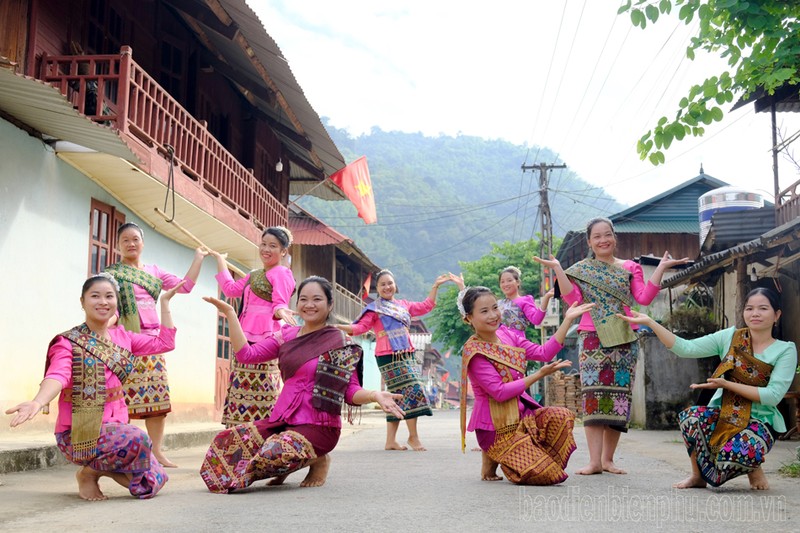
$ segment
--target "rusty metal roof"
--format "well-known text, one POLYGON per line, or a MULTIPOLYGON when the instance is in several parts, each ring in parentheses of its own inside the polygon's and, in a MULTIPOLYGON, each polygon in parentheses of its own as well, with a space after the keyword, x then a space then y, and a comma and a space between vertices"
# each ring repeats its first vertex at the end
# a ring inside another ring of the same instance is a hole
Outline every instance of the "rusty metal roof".
POLYGON ((20 75, 6 69, 0 68, 0 110, 10 116, 38 131, 55 139, 69 141, 98 152, 110 154, 138 164, 138 159, 113 128, 96 123, 74 109, 73 104, 55 88, 48 84, 37 79, 20 75))

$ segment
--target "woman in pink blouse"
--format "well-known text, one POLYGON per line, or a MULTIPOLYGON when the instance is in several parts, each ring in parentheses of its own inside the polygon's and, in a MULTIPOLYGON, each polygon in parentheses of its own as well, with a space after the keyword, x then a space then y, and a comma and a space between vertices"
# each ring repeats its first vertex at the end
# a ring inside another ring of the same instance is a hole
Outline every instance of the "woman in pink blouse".
MULTIPOLYGON (((144 264, 142 258, 144 246, 143 231, 138 225, 129 222, 120 226, 117 232, 117 246, 121 256, 121 261, 106 268, 106 272, 112 274, 120 285, 119 322, 129 331, 158 336, 160 325, 156 303, 162 290, 169 290, 180 285, 179 293, 190 293, 198 278, 203 260, 208 253, 204 248, 196 248, 193 260, 185 276, 181 278, 163 270, 154 264, 144 264)), ((166 416, 171 410, 170 392, 165 359, 162 354, 153 354, 146 357, 137 357, 125 387, 124 395, 131 418, 145 420, 147 431, 153 443, 153 453, 164 467, 177 467, 163 454, 162 447, 165 429, 166 416)))
POLYGON ((465 448, 465 431, 475 431, 483 456, 481 476, 483 480, 492 481, 501 479, 497 474, 498 464, 513 483, 541 485, 560 483, 568 477, 564 469, 575 447, 572 431, 575 414, 563 407, 542 407, 525 392, 535 382, 556 371, 570 366, 571 362, 557 360, 543 366, 533 374, 526 375, 527 360, 550 362, 561 349, 572 321, 591 308, 594 304, 574 305, 567 310, 564 320, 556 332, 543 346, 530 342, 502 324, 500 311, 496 297, 487 287, 470 287, 459 294, 458 307, 463 319, 472 327, 475 333, 465 344, 462 350, 461 413, 462 452, 465 448), (471 383, 475 398, 469 424, 466 426, 466 405, 467 377, 471 383))
POLYGON ((674 260, 666 252, 648 282, 644 281, 642 268, 637 262, 615 258, 616 238, 612 222, 605 218, 595 218, 588 222, 586 236, 593 257, 578 262, 565 272, 556 258, 548 260, 534 257, 536 261, 555 270, 558 282, 557 289, 567 303, 590 301, 598 304, 582 316, 579 326, 579 361, 584 424, 590 460, 589 465, 577 471, 578 474, 627 473, 614 464, 614 455, 621 433, 627 431, 630 415, 632 393, 638 350, 636 330, 616 315, 623 314, 630 316, 630 307, 636 304, 649 305, 660 291, 659 285, 664 272, 669 268, 687 262, 688 258, 674 260))
MULTIPOLYGON (((301 483, 301 487, 316 487, 325 484, 330 464, 329 454, 338 442, 341 430, 341 412, 344 404, 355 405, 377 402, 383 410, 399 418, 404 415, 395 402, 401 395, 363 389, 360 385, 362 369, 362 350, 339 330, 326 324, 333 305, 333 287, 325 278, 313 276, 301 282, 298 293, 297 309, 304 326, 287 326, 250 346, 232 306, 215 298, 203 298, 218 308, 230 322, 230 334, 237 360, 248 364, 276 360, 284 380, 284 386, 269 418, 236 426, 223 431, 214 438, 201 468, 201 475, 211 492, 224 493, 243 488, 260 479, 274 478, 269 485, 281 485, 290 473, 309 466, 309 472, 301 483)), ((348 422, 352 419, 348 407, 348 422)))
POLYGON ((123 384, 132 368, 134 359, 151 354, 168 352, 174 349, 175 329, 169 309, 169 301, 181 288, 182 282, 161 295, 162 324, 156 336, 129 332, 123 327, 109 327, 109 321, 117 311, 118 294, 117 283, 109 274, 104 273, 90 278, 84 283, 80 300, 85 313, 85 322, 55 337, 48 348, 45 376, 34 399, 6 410, 6 414, 14 414, 10 424, 14 427, 34 418, 40 410, 47 413, 48 404, 58 396, 58 414, 55 428, 56 444, 68 460, 83 467, 76 474, 80 498, 93 501, 108 499, 99 488, 99 478, 107 476, 128 489, 132 495, 141 498, 151 498, 162 488, 168 478, 162 466, 152 452, 151 441, 141 429, 129 423, 128 409, 123 396, 123 384))
MULTIPOLYGON (((409 331, 411 317, 425 315, 436 306, 436 296, 440 285, 448 281, 453 281, 463 288, 463 279, 450 273, 438 276, 427 298, 421 302, 413 302, 395 298, 397 288, 393 274, 388 270, 381 270, 375 278, 378 298, 364 308, 356 322, 351 325, 336 325, 339 329, 353 336, 363 335, 370 330, 374 331, 377 339, 375 352, 377 363, 386 387, 389 391, 404 396, 401 405, 409 432, 408 443, 414 451, 426 451, 418 436, 417 416, 432 416, 432 411, 421 382, 421 366, 416 362, 415 348, 412 344, 409 331)), ((400 420, 387 413, 387 432, 385 450, 407 450, 395 440, 400 420)))
MULTIPOLYGON (((282 264, 286 258, 293 237, 287 228, 276 226, 264 229, 259 247, 259 252, 263 267, 236 281, 232 278, 223 255, 214 251, 209 252, 216 258, 218 266, 217 280, 223 294, 229 298, 241 298, 238 318, 248 342, 255 343, 269 337, 271 333, 279 329, 281 320, 290 325, 296 324, 288 304, 295 289, 295 282, 291 270, 282 264)), ((277 363, 273 360, 257 363, 244 363, 232 359, 229 385, 224 405, 222 421, 227 427, 263 419, 268 419, 281 388, 281 381, 277 363)))
POLYGON ((513 332, 524 337, 528 326, 541 324, 545 316, 547 307, 553 295, 553 291, 548 291, 541 299, 541 308, 537 306, 534 298, 530 295, 520 295, 522 271, 514 266, 508 266, 499 275, 499 285, 504 297, 497 302, 501 313, 503 324, 513 332))

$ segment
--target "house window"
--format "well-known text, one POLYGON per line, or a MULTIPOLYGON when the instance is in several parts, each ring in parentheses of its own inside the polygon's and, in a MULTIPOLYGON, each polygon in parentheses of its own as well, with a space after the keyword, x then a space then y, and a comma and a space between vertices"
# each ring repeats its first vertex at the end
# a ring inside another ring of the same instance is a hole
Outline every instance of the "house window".
POLYGON ((101 272, 109 265, 119 261, 119 253, 116 248, 116 236, 117 230, 125 221, 125 215, 112 206, 92 198, 90 216, 90 239, 88 272, 90 276, 101 272))
MULTIPOLYGON (((217 350, 217 358, 219 359, 230 360, 233 356, 233 350, 230 341, 229 324, 227 318, 222 313, 218 313, 217 350)), ((227 302, 237 310, 241 302, 239 298, 227 298, 220 290, 219 295, 220 299, 227 302)))

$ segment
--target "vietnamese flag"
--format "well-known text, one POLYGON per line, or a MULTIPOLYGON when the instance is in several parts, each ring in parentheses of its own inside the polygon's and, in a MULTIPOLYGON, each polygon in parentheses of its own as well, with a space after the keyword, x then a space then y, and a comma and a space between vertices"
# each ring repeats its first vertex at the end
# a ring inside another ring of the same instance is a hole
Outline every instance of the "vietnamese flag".
POLYGON ((377 223, 377 218, 373 192, 366 157, 361 157, 330 176, 330 180, 340 188, 357 209, 358 216, 364 220, 365 224, 377 223))
POLYGON ((371 282, 371 273, 369 273, 363 285, 364 291, 362 297, 363 300, 365 300, 369 297, 369 293, 371 282))

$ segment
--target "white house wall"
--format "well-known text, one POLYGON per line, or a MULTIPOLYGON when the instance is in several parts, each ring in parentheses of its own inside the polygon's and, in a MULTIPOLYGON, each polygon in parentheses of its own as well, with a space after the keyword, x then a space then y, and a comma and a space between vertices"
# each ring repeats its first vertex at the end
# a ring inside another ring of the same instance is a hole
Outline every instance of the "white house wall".
MULTIPOLYGON (((94 182, 58 158, 49 146, 0 118, 0 264, 2 268, 0 283, 3 304, 0 309, 0 405, 3 409, 34 396, 42 377, 47 346, 54 335, 82 322, 83 315, 79 301, 81 286, 86 277, 88 263, 90 202, 92 197, 114 206, 126 214, 126 220, 144 224, 94 182)), ((200 299, 202 295, 217 295, 216 266, 212 259, 206 258, 197 286, 190 295, 177 295, 172 302, 173 316, 178 329, 176 350, 167 356, 171 393, 176 416, 188 408, 211 407, 213 400, 217 317, 215 309, 200 299)), ((143 227, 145 232, 145 261, 182 276, 190 265, 194 251, 143 227)), ((52 415, 45 423, 53 424, 52 415)))

